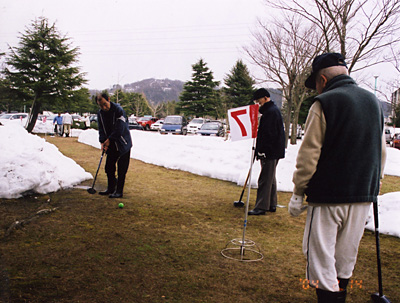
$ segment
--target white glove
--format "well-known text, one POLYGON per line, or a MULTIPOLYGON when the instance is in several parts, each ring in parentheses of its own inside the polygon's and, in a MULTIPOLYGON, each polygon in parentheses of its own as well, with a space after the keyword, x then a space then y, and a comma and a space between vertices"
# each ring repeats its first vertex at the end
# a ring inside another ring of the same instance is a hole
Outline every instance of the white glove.
POLYGON ((303 205, 303 196, 293 194, 291 198, 288 206, 288 210, 291 216, 299 216, 303 211, 307 209, 307 205, 303 205))

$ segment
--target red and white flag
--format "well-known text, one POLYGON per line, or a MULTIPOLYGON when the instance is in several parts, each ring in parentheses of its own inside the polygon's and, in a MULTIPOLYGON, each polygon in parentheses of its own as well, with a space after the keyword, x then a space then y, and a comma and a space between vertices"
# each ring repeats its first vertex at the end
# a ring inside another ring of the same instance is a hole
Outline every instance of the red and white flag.
POLYGON ((255 104, 237 108, 235 108, 228 110, 228 117, 230 128, 231 140, 234 141, 252 138, 257 138, 258 118, 258 113, 259 105, 255 104))

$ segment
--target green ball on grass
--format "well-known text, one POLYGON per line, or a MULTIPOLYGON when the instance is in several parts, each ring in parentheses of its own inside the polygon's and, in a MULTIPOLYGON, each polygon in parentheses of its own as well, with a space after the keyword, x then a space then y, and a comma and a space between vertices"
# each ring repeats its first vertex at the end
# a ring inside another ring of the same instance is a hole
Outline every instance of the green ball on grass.
POLYGON ((123 203, 119 203, 118 206, 119 208, 123 208, 124 206, 124 204, 123 203))

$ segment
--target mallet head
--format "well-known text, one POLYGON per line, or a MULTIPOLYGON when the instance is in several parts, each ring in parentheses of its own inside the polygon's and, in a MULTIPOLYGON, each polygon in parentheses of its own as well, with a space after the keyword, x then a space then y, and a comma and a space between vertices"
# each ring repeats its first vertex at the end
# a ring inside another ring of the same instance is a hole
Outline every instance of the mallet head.
POLYGON ((375 303, 391 303, 388 298, 387 299, 385 295, 382 295, 381 297, 379 293, 375 293, 371 295, 372 301, 375 303))
POLYGON ((236 201, 233 203, 235 207, 243 207, 244 206, 244 202, 240 201, 236 201))
POLYGON ((96 190, 92 187, 86 190, 89 192, 87 193, 94 194, 96 193, 96 190))

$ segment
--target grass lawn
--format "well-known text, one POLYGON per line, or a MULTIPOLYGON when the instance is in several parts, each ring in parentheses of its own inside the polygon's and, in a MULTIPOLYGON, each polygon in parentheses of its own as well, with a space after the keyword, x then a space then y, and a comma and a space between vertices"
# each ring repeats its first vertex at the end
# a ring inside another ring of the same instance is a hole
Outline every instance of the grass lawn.
MULTIPOLYGON (((13 200, 0 199, 0 301, 11 302, 241 302, 316 302, 315 290, 308 288, 305 278, 305 259, 301 251, 305 214, 297 218, 290 217, 286 209, 291 193, 279 193, 278 202, 286 208, 278 208, 277 213, 249 218, 246 238, 253 240, 262 251, 264 259, 258 262, 240 262, 224 258, 220 252, 229 241, 242 236, 244 210, 233 207, 233 202, 239 198, 241 187, 232 183, 163 168, 131 159, 123 199, 106 199, 98 194, 90 195, 85 189, 69 189, 46 195, 35 195, 13 200), (17 229, 7 232, 12 223, 32 218, 31 222, 17 229), (31 217, 41 209, 52 209, 52 213, 31 217), (121 210, 117 206, 121 201, 126 205, 121 210)), ((349 289, 348 302, 370 302, 370 294, 378 290, 374 233, 366 230, 360 246, 358 261, 349 289)), ((381 235, 381 253, 385 295, 394 302, 400 302, 400 238, 381 235)), ((100 150, 77 142, 76 138, 48 138, 48 141, 56 145, 62 153, 71 158, 94 175, 100 158, 100 150)), ((387 176, 384 180, 382 192, 400 191, 400 178, 387 176)), ((103 162, 96 185, 97 192, 106 188, 106 179, 103 162)), ((252 190, 250 207, 254 205, 256 191, 252 190)), ((83 184, 91 186, 91 180, 83 184)))

